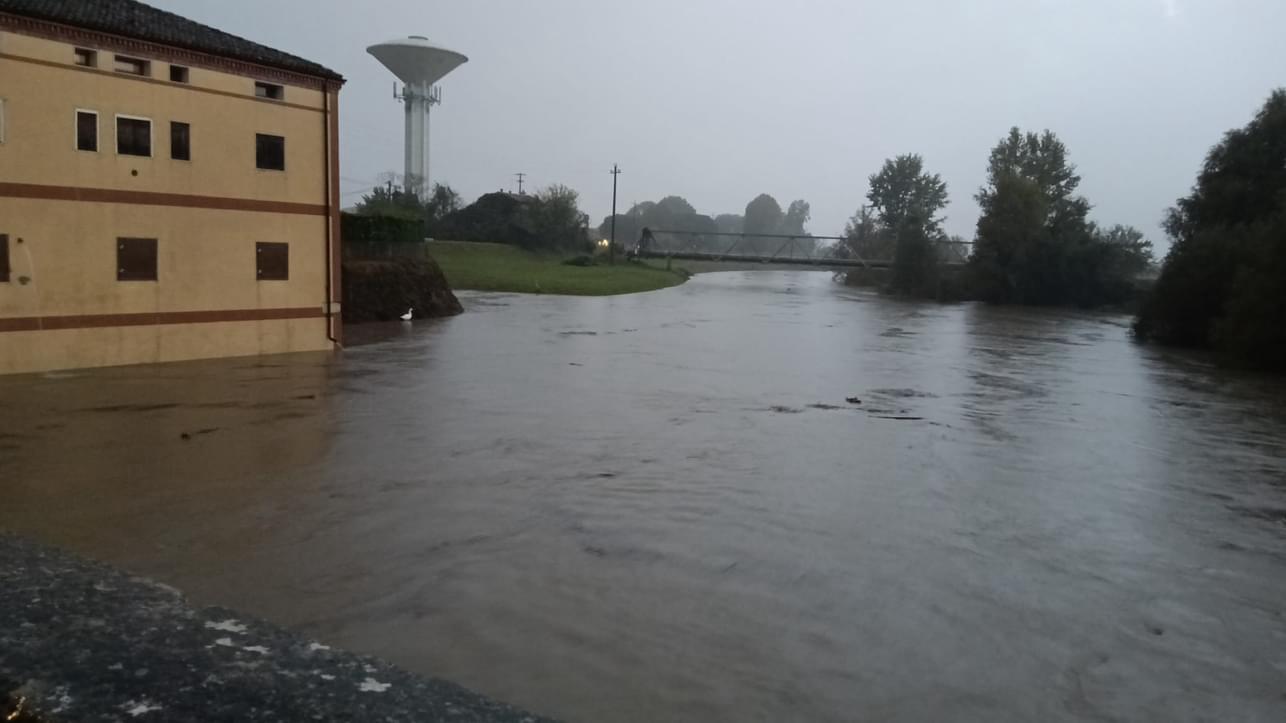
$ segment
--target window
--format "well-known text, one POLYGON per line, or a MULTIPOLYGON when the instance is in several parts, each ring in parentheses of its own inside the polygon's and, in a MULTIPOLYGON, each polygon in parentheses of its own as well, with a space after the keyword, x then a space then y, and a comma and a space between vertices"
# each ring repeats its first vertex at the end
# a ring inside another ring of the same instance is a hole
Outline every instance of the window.
POLYGON ((257 168, 268 170, 285 170, 285 164, 284 137, 264 134, 256 134, 256 158, 257 168))
POLYGON ((74 61, 76 65, 86 67, 97 67, 98 63, 97 52, 92 50, 81 48, 76 48, 74 52, 74 61))
POLYGON ((171 122, 170 127, 170 142, 171 158, 177 160, 182 160, 187 161, 191 160, 190 149, 190 126, 188 123, 176 122, 171 122))
POLYGON ((140 238, 118 238, 117 265, 118 269, 117 276, 117 281, 157 281, 157 240, 140 238))
POLYGON ((284 97, 284 86, 262 82, 255 82, 255 93, 256 97, 276 100, 282 100, 284 97))
POLYGON ((115 55, 115 68, 116 72, 142 76, 150 76, 150 63, 145 60, 118 55, 115 55))
POLYGON ((98 152, 98 112, 85 110, 76 110, 76 149, 81 151, 98 152))
POLYGON ((10 282, 9 248, 8 235, 4 234, 0 234, 0 282, 10 282))
POLYGON ((129 155, 151 157, 151 121, 147 119, 124 116, 116 116, 117 153, 121 155, 129 155))
POLYGON ((189 83, 189 69, 183 66, 170 64, 170 81, 178 83, 189 83))
POLYGON ((285 243, 272 243, 258 242, 256 248, 257 280, 289 280, 289 245, 285 243))

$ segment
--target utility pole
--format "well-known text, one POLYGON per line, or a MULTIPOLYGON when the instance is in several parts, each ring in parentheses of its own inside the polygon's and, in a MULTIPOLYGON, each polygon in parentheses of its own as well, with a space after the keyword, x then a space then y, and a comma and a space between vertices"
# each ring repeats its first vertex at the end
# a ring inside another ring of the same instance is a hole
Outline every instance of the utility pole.
POLYGON ((609 241, 609 265, 614 265, 615 254, 617 203, 617 181, 621 171, 616 163, 611 172, 613 176, 613 191, 611 223, 611 237, 609 241))
POLYGON ((522 172, 513 174, 516 176, 518 184, 518 194, 522 196, 524 192, 523 189, 524 179, 527 174, 522 172))

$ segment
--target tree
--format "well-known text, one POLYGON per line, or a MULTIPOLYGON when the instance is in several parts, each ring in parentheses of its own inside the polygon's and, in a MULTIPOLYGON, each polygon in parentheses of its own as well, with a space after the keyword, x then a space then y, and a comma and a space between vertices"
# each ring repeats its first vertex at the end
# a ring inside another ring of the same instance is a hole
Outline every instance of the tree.
POLYGON ((399 186, 396 174, 388 173, 384 184, 373 188, 371 192, 363 196, 356 206, 356 212, 361 215, 381 216, 424 221, 431 227, 448 215, 462 208, 460 196, 448 185, 438 183, 433 186, 432 193, 424 194, 418 177, 405 177, 399 186))
MULTIPOLYGON (((639 217, 631 214, 616 214, 615 239, 617 244, 629 248, 639 240, 641 232, 644 227, 639 217)), ((612 235, 612 217, 607 215, 597 229, 598 235, 601 239, 610 239, 612 235)))
POLYGON ((1048 129, 1040 134, 1012 129, 990 152, 987 183, 976 196, 982 210, 970 269, 975 293, 985 300, 1004 303, 1091 306, 1124 303, 1132 295, 1135 277, 1151 263, 1151 246, 1135 228, 1117 226, 1104 231, 1088 220, 1091 203, 1075 193, 1081 181, 1063 143, 1048 129))
POLYGON ((1151 265, 1151 245, 1137 229, 1119 225, 1103 230, 1088 220, 1090 202, 1076 193, 1080 179, 1064 145, 1051 131, 1023 133, 1015 127, 990 152, 987 183, 976 196, 982 209, 977 228, 977 239, 968 264, 975 294, 988 301, 1019 304, 1095 306, 1126 303, 1133 294, 1137 276, 1151 265))
POLYGON ((645 201, 634 204, 626 214, 641 219, 646 218, 659 205, 655 202, 649 201, 645 201))
POLYGON ((1030 180, 1044 196, 1049 205, 1047 210, 1051 215, 1066 219, 1078 216, 1083 218, 1088 214, 1089 204, 1081 197, 1073 195, 1081 180, 1074 165, 1068 163, 1066 146, 1051 131, 1046 130, 1039 134, 1033 132, 1023 133, 1016 126, 991 151, 988 168, 988 184, 978 191, 977 199, 984 207, 994 195, 1001 179, 1007 176, 1018 176, 1030 180))
POLYGON ((933 236, 940 233, 943 218, 937 215, 947 205, 947 185, 937 174, 929 175, 923 171, 923 160, 918 154, 906 154, 886 161, 881 171, 870 176, 867 198, 875 215, 883 226, 896 232, 909 223, 925 231, 926 235, 933 236))
POLYGON ((1286 89, 1276 89, 1247 126, 1230 131, 1209 151, 1192 192, 1168 211, 1165 226, 1172 243, 1154 288, 1142 308, 1134 327, 1139 337, 1174 344, 1217 348, 1242 361, 1279 370, 1286 369, 1286 254, 1286 89))
POLYGON ((461 196, 448 185, 435 183, 432 192, 427 200, 423 202, 424 207, 427 217, 431 223, 441 220, 449 214, 458 211, 461 207, 461 196))
POLYGON ((663 198, 655 204, 657 210, 672 218, 680 218, 697 215, 696 209, 685 199, 679 196, 672 195, 663 198))
POLYGON ((388 180, 382 185, 376 186, 356 204, 355 210, 359 215, 392 217, 410 220, 424 220, 426 216, 426 207, 415 189, 395 183, 393 174, 389 174, 388 180))
MULTIPOLYGON (((743 234, 775 234, 780 232, 784 217, 781 207, 774 197, 767 194, 760 194, 746 206, 743 223, 743 234)), ((771 252, 773 244, 772 239, 752 238, 744 238, 739 247, 741 252, 750 254, 771 252)))
POLYGON ((1225 313, 1214 329, 1214 344, 1231 357, 1253 366, 1286 372, 1286 293, 1283 289, 1283 281, 1286 277, 1286 210, 1280 210, 1270 218, 1238 229, 1240 237, 1232 239, 1245 255, 1245 263, 1240 265, 1233 286, 1234 290, 1227 302, 1225 313))
POLYGON ((770 194, 760 194, 747 205, 744 215, 743 228, 744 233, 765 234, 779 233, 784 216, 779 204, 770 194))
POLYGON ((1033 291, 1040 292, 1040 266, 1043 246, 1047 246, 1045 228, 1049 213, 1049 201, 1037 181, 1016 173, 1000 173, 993 178, 985 193, 977 196, 984 205, 977 226, 977 239, 970 269, 974 278, 973 285, 983 300, 1000 303, 1007 302, 1034 303, 1033 291))
POLYGON ((744 216, 736 214, 720 214, 714 218, 718 232, 725 233, 742 233, 744 229, 744 216))
POLYGON ((698 250, 718 250, 725 246, 719 238, 707 235, 718 231, 718 227, 714 219, 707 215, 701 214, 692 214, 684 223, 683 229, 689 232, 686 239, 694 243, 698 250))
POLYGON ((552 250, 583 249, 588 243, 588 217, 578 209, 579 194, 569 187, 559 184, 553 184, 535 193, 535 201, 530 210, 532 231, 539 240, 539 245, 543 248, 552 250))
POLYGON ((941 210, 947 205, 947 184, 936 174, 930 175, 924 171, 922 158, 914 153, 886 160, 881 170, 869 177, 870 187, 867 196, 873 213, 880 226, 896 240, 890 286, 897 293, 920 295, 935 295, 938 275, 937 242, 943 238, 941 210))
POLYGON ((806 226, 811 217, 810 203, 801 199, 791 202, 782 221, 781 233, 797 237, 793 240, 792 253, 806 255, 811 255, 816 249, 816 240, 807 237, 808 233, 806 226))
POLYGON ((1143 232, 1131 226, 1117 225, 1098 233, 1098 239, 1105 246, 1112 269, 1111 274, 1128 277, 1136 276, 1148 270, 1153 264, 1153 244, 1145 238, 1143 232))
POLYGON ((895 240, 881 226, 868 206, 863 205, 847 223, 844 232, 845 239, 840 250, 840 255, 845 258, 854 257, 873 260, 892 258, 895 248, 895 240))
POLYGON ((803 200, 796 200, 791 202, 783 220, 782 231, 787 234, 800 235, 807 235, 806 225, 811 217, 811 211, 809 203, 803 200))

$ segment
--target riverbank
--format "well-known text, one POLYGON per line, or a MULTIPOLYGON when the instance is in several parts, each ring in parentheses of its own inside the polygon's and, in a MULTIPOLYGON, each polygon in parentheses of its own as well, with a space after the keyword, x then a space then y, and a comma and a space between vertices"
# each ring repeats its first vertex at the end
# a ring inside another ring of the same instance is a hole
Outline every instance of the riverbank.
POLYGON ((538 718, 443 681, 418 677, 377 659, 349 654, 223 608, 193 608, 172 588, 0 532, 0 714, 6 720, 57 721, 100 720, 219 720, 234 721, 345 720, 415 721, 437 720, 534 721, 538 718))
POLYGON ((441 267, 452 289, 585 296, 627 294, 659 289, 681 284, 687 278, 681 272, 626 262, 622 259, 615 265, 574 266, 565 264, 565 257, 531 253, 516 247, 501 244, 434 241, 429 244, 429 252, 441 267))

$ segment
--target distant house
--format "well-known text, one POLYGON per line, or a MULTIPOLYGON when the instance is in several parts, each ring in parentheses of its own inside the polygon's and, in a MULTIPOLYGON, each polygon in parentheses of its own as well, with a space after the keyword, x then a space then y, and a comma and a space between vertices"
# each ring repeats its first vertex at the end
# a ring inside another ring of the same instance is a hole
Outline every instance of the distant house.
POLYGON ((344 78, 327 68, 131 0, 0 0, 0 373, 332 349, 340 340, 338 96, 344 78))

